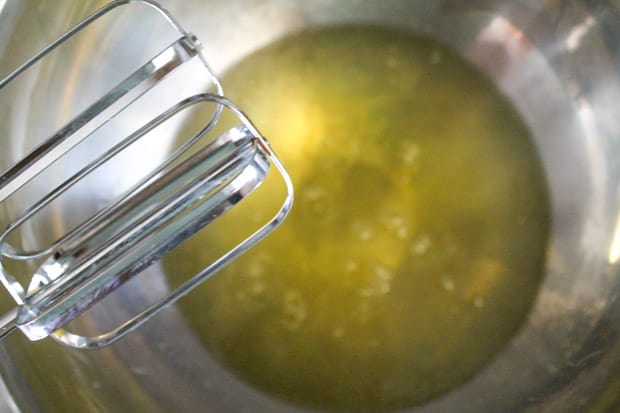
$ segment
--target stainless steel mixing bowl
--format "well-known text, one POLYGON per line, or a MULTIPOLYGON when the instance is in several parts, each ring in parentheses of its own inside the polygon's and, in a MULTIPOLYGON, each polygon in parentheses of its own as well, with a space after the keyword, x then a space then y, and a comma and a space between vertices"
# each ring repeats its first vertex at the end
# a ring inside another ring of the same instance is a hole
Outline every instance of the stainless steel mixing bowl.
MULTIPOLYGON (((164 3, 183 24, 203 41, 214 69, 220 73, 251 52, 291 32, 310 26, 360 22, 403 28, 431 36, 448 45, 485 72, 513 102, 532 131, 545 168, 552 199, 552 231, 544 284, 525 326, 494 361, 469 382, 442 397, 412 411, 419 413, 444 412, 614 412, 620 410, 620 282, 620 192, 620 147, 620 0, 386 0, 379 2, 352 0, 239 0, 235 1, 169 0, 164 3)), ((0 345, 0 406, 9 411, 124 411, 279 412, 300 410, 255 391, 215 363, 184 322, 179 312, 173 308, 110 349, 93 352, 74 352, 47 341, 30 344, 17 335, 0 345)), ((77 58, 58 62, 55 68, 33 74, 26 86, 16 90, 10 104, 0 104, 0 168, 4 169, 20 156, 32 130, 55 123, 61 109, 50 104, 52 96, 72 95, 87 86, 74 77, 89 63, 77 58), (44 117, 31 115, 33 108, 49 104, 44 117), (57 86, 71 77, 73 84, 62 89, 57 86)), ((103 4, 97 1, 0 0, 0 78, 67 28, 103 4)), ((112 317, 120 317, 150 296, 168 288, 161 274, 154 269, 148 289, 122 295, 112 317)), ((34 227, 27 234, 36 239, 52 227, 34 227)), ((0 209, 1 221, 15 205, 3 205, 0 209)), ((100 187, 110 186, 103 175, 100 187)))

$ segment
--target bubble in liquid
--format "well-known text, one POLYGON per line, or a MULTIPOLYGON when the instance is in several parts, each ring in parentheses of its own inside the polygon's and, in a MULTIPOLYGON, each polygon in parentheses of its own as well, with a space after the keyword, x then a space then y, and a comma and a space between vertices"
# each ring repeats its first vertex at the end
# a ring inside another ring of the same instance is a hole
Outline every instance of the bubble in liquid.
POLYGON ((391 271, 385 267, 380 265, 379 265, 375 267, 375 275, 381 280, 387 281, 391 281, 393 275, 391 271))
POLYGON ((407 228, 403 227, 396 229, 396 236, 400 239, 404 239, 407 237, 408 233, 408 232, 407 228))
POLYGON ((366 223, 359 221, 352 223, 352 227, 359 237, 360 240, 365 241, 370 241, 374 236, 374 230, 371 226, 366 223))
POLYGON ((262 283, 256 283, 254 284, 253 284, 250 291, 253 296, 257 296, 262 294, 265 290, 265 285, 262 283))
POLYGON ((284 293, 283 308, 283 317, 282 322, 285 328, 290 329, 298 329, 307 317, 307 310, 306 305, 302 296, 297 290, 289 290, 284 293))
POLYGON ((441 281, 441 282, 443 289, 450 292, 455 290, 455 283, 453 279, 449 277, 443 277, 441 281))
POLYGON ((429 237, 425 235, 422 235, 415 240, 410 247, 410 251, 412 255, 419 256, 425 254, 429 250, 432 245, 432 243, 429 237))
POLYGON ((347 260, 344 265, 345 271, 349 272, 353 272, 357 270, 358 268, 358 263, 355 261, 351 259, 349 260, 347 260))
POLYGON ((399 213, 384 213, 379 216, 378 221, 384 226, 387 231, 395 236, 399 239, 405 239, 409 232, 407 225, 407 221, 403 215, 399 213))
POLYGON ((419 146, 418 145, 413 143, 409 143, 403 148, 402 157, 402 161, 406 164, 410 164, 414 162, 418 157, 420 152, 419 146))
POLYGON ((324 214, 327 210, 327 204, 326 200, 328 196, 326 189, 320 186, 310 186, 301 190, 301 199, 307 202, 311 209, 313 213, 318 214, 324 214))
POLYGON ((251 264, 248 269, 248 275, 253 278, 259 277, 264 271, 264 267, 261 263, 257 262, 251 264))
POLYGON ((311 187, 304 188, 302 192, 302 197, 307 200, 310 201, 314 201, 325 198, 327 194, 325 189, 319 186, 309 186, 311 187))
POLYGON ((386 267, 379 265, 373 267, 372 277, 369 281, 369 285, 359 290, 358 292, 361 297, 375 297, 384 295, 390 292, 393 278, 393 272, 386 267))

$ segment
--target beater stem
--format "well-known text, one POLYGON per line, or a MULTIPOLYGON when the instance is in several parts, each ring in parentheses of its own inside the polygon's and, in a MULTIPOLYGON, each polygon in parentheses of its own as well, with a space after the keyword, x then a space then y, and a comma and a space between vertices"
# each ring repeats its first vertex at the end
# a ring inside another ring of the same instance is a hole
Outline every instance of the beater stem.
POLYGON ((13 310, 4 315, 0 319, 0 342, 5 338, 17 328, 16 322, 17 310, 13 308, 13 310))

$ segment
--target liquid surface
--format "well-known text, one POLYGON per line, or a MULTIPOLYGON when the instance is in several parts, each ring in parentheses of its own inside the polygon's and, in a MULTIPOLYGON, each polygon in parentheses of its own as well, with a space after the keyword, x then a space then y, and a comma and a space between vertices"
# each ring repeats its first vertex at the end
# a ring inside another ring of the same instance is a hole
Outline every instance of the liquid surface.
MULTIPOLYGON (((491 361, 522 324, 535 297, 541 278, 548 231, 548 200, 541 168, 528 132, 514 110, 487 80, 439 44, 403 33, 371 27, 340 27, 304 32, 282 40, 243 60, 222 79, 228 93, 268 138, 292 176, 297 191, 294 210, 280 229, 180 303, 185 314, 213 355, 245 381, 268 394, 296 404, 333 410, 364 411, 388 410, 419 404, 441 395, 472 377, 491 361)), ((237 228, 251 228, 269 216, 279 199, 275 186, 265 183, 245 210, 238 207, 164 261, 169 274, 187 274, 199 270, 217 253, 231 246, 237 228)))

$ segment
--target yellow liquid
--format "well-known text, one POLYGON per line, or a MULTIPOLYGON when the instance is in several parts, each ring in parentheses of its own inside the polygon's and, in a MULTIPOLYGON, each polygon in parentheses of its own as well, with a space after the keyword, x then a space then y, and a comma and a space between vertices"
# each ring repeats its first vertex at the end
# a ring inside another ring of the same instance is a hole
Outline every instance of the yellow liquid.
MULTIPOLYGON (((295 34, 253 54, 229 71, 223 79, 227 95, 240 105, 269 140, 291 174, 297 191, 294 209, 281 228, 180 303, 185 315, 212 354, 241 378, 266 393, 296 404, 333 410, 376 411, 417 405, 438 396, 471 378, 493 359, 524 321, 540 283, 548 234, 548 201, 542 169, 527 130, 511 106, 487 80, 454 54, 432 41, 381 28, 356 26, 319 29, 295 34)), ((240 206, 164 260, 168 273, 186 275, 196 271, 231 243, 238 228, 252 228, 276 206, 279 197, 268 182, 244 211, 240 206)))

